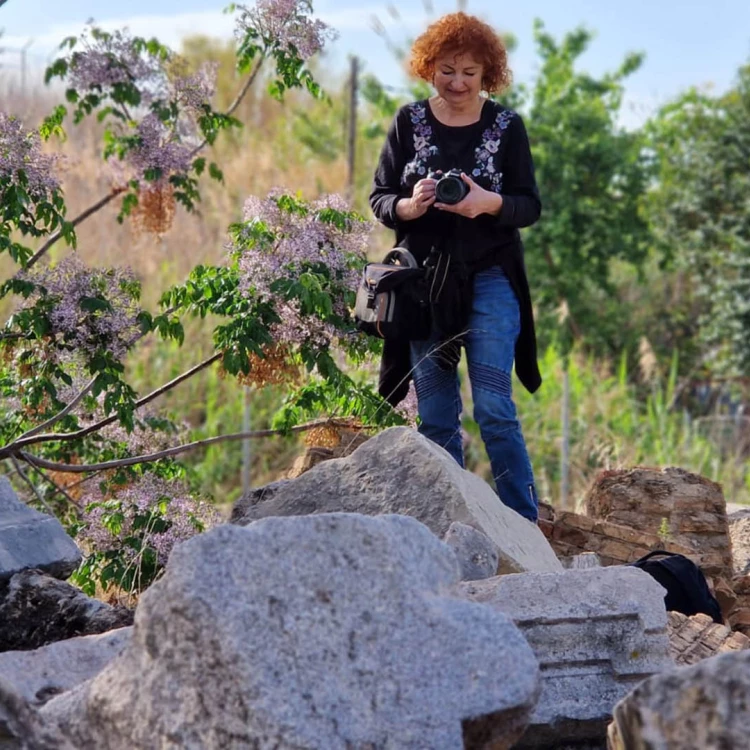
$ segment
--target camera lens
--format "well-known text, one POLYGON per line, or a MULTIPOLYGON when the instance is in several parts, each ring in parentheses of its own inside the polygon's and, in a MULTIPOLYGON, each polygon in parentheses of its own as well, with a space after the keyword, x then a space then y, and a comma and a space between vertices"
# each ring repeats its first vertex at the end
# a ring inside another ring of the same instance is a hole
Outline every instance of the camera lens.
POLYGON ((460 202, 467 194, 467 187, 461 178, 453 176, 444 176, 436 185, 436 198, 438 202, 449 204, 455 204, 460 202))

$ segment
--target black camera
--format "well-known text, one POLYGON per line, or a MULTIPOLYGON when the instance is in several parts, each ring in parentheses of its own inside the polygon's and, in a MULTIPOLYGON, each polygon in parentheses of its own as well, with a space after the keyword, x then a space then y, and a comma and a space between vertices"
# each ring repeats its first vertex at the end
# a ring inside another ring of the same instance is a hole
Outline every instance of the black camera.
POLYGON ((428 177, 436 180, 435 190, 436 202, 450 205, 454 205, 460 202, 466 197, 469 192, 469 187, 463 180, 461 176, 461 171, 457 169, 452 169, 444 175, 441 171, 429 172, 428 177))

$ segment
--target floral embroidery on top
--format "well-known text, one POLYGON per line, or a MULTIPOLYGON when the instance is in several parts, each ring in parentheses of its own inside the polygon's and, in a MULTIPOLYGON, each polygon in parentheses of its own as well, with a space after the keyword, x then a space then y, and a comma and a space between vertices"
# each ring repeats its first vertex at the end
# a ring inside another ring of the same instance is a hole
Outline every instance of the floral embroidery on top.
POLYGON ((478 166, 472 171, 472 178, 483 176, 488 177, 492 191, 499 193, 502 191, 503 173, 496 171, 493 156, 498 153, 503 134, 515 116, 514 112, 510 110, 504 110, 498 113, 492 126, 484 131, 482 135, 482 142, 475 150, 476 161, 478 166))
MULTIPOLYGON (((438 153, 439 149, 433 142, 433 129, 428 122, 426 105, 421 102, 415 102, 408 107, 413 133, 413 142, 415 157, 403 168, 402 183, 411 186, 428 174, 427 162, 438 153)), ((510 110, 504 110, 498 113, 492 125, 483 132, 481 143, 475 150, 476 166, 471 173, 473 178, 486 177, 491 190, 498 193, 502 191, 503 173, 496 170, 494 157, 499 151, 503 135, 516 113, 510 110)))
POLYGON ((432 143, 432 127, 428 124, 426 108, 424 104, 417 102, 409 106, 410 115, 413 131, 413 143, 416 157, 406 165, 402 179, 407 184, 411 175, 415 175, 417 181, 427 175, 426 162, 439 151, 437 146, 432 143))

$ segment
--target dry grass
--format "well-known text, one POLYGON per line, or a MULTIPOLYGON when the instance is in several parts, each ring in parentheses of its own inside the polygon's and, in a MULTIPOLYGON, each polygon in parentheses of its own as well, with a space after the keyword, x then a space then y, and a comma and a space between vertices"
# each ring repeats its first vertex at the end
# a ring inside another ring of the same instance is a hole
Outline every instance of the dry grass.
MULTIPOLYGON (((291 92, 281 104, 266 94, 261 79, 235 114, 246 126, 225 136, 204 154, 224 171, 224 185, 204 177, 201 184, 202 198, 198 213, 190 214, 178 205, 170 228, 158 237, 143 231, 131 218, 121 226, 115 221, 120 206, 117 199, 79 226, 77 252, 90 266, 129 266, 141 279, 143 307, 156 312, 159 297, 169 286, 184 281, 196 264, 223 262, 227 225, 240 219, 244 202, 249 195, 266 195, 271 188, 282 187, 300 193, 309 200, 327 192, 345 192, 346 162, 343 153, 332 161, 322 159, 300 145, 295 136, 295 119, 299 111, 313 107, 326 114, 325 104, 315 103, 306 92, 291 92)), ((111 169, 102 159, 101 127, 91 118, 77 127, 67 124, 67 141, 49 143, 49 148, 64 155, 61 176, 70 219, 102 198, 115 186, 111 169)), ((233 378, 221 379, 215 370, 203 372, 161 400, 160 405, 202 435, 240 430, 244 391, 233 378)), ((129 380, 140 393, 150 391, 212 353, 211 335, 215 320, 186 320, 186 345, 181 349, 152 337, 141 343, 128 359, 129 380)), ((36 126, 62 99, 48 90, 28 98, 0 79, 0 99, 4 110, 20 115, 28 127, 36 126)), ((269 441, 268 446, 253 445, 253 484, 272 479, 289 467, 297 449, 298 441, 269 441)), ((235 495, 239 487, 240 443, 221 447, 227 458, 225 472, 211 466, 205 489, 222 500, 235 495)), ((253 427, 263 427, 284 394, 273 389, 254 395, 253 427)), ((238 82, 228 59, 219 56, 223 63, 216 107, 232 100, 238 82)), ((6 278, 16 269, 6 256, 0 259, 0 278, 6 278)), ((49 260, 58 259, 73 251, 60 243, 50 251, 49 260)), ((0 320, 8 319, 11 299, 0 303, 0 320)), ((366 193, 363 189, 354 201, 361 210, 366 204, 366 193)), ((375 157, 371 152, 362 163, 362 170, 370 169, 375 157)), ((191 458, 194 462, 211 461, 211 454, 191 458)), ((359 183, 366 185, 368 180, 363 173, 359 183)), ((328 90, 341 88, 335 81, 328 90)))

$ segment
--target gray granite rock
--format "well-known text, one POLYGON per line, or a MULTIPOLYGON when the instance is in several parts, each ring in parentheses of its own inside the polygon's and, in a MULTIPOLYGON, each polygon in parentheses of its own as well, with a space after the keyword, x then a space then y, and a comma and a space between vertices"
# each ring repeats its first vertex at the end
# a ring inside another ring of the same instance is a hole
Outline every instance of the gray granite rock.
POLYGON ((0 749, 5 750, 83 750, 79 748, 74 748, 60 732, 54 724, 50 725, 10 683, 0 673, 0 749))
POLYGON ((459 576, 455 555, 421 524, 403 516, 372 518, 351 513, 265 519, 246 527, 223 525, 183 543, 172 553, 164 577, 149 588, 139 602, 131 644, 93 680, 48 702, 41 710, 42 716, 57 723, 76 746, 110 750, 170 747, 191 750, 201 748, 387 749, 509 748, 520 737, 535 703, 539 684, 538 666, 530 648, 510 619, 488 607, 461 600, 452 595, 459 576))
POLYGON ((270 499, 254 504, 240 500, 232 511, 232 522, 243 524, 270 516, 294 516, 332 512, 353 512, 371 515, 395 513, 415 517, 442 539, 453 522, 460 522, 478 529, 489 537, 499 554, 499 573, 561 571, 562 566, 548 542, 538 527, 504 505, 486 482, 472 473, 462 469, 446 451, 414 430, 404 427, 397 427, 380 432, 346 458, 329 460, 316 466, 297 479, 276 488, 270 499))
POLYGON ((36 649, 51 643, 78 636, 96 634, 133 624, 133 612, 123 607, 113 607, 101 601, 86 596, 83 592, 66 582, 58 580, 34 570, 27 570, 13 576, 8 582, 0 584, 0 652, 36 649))
POLYGON ((20 695, 34 705, 41 705, 56 696, 94 677, 120 652, 130 640, 132 628, 125 627, 102 634, 72 638, 30 651, 10 651, 0 654, 0 674, 10 683, 20 695))
POLYGON ((443 541, 454 551, 458 560, 461 572, 461 580, 466 581, 478 580, 491 577, 497 574, 498 568, 498 555, 496 547, 486 535, 474 528, 455 521, 449 528, 443 541))
POLYGON ((648 679, 637 687, 614 708, 614 723, 610 728, 610 745, 613 750, 709 750, 740 749, 750 747, 750 651, 742 651, 712 657, 692 666, 672 669, 648 679))
POLYGON ((18 499, 7 478, 0 476, 0 582, 5 581, 18 572, 29 569, 36 569, 44 571, 56 578, 66 579, 78 566, 82 558, 81 553, 73 540, 67 535, 59 521, 52 516, 41 513, 26 505, 18 499))
POLYGON ((286 479, 281 479, 257 488, 251 488, 237 501, 237 505, 245 508, 249 508, 269 500, 275 495, 278 490, 288 484, 292 480, 286 479))
POLYGON ((460 590, 469 600, 486 604, 512 618, 533 648, 542 669, 542 693, 529 728, 517 748, 555 748, 566 743, 604 743, 613 708, 639 681, 674 665, 670 657, 663 589, 649 574, 631 567, 612 566, 597 569, 569 570, 559 574, 529 574, 502 576, 460 585, 460 590))
POLYGON ((597 553, 593 552, 585 552, 583 553, 562 558, 561 562, 564 568, 569 569, 584 569, 597 568, 601 567, 601 561, 597 553))

